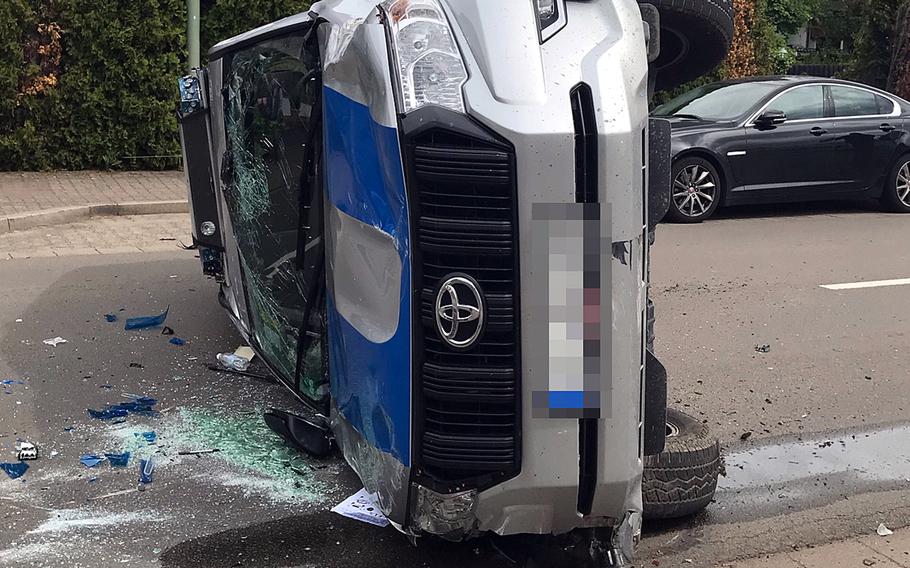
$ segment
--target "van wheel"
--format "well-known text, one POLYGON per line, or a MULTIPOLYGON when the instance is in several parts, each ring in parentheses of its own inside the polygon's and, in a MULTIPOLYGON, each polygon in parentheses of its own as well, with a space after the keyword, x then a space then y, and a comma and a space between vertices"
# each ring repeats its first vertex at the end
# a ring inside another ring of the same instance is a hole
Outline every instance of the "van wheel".
POLYGON ((722 463, 718 439, 710 437, 707 427, 696 419, 675 409, 667 409, 667 437, 665 451, 657 455, 644 457, 643 495, 644 519, 671 519, 691 515, 704 509, 713 500, 722 463))
POLYGON ((661 18, 661 53, 653 68, 657 71, 656 90, 670 90, 695 79, 713 70, 723 61, 732 43, 734 26, 734 15, 733 0, 638 0, 643 4, 652 4, 658 8, 661 18))
POLYGON ((885 183, 886 183, 882 197, 882 205, 888 210, 901 213, 910 213, 910 154, 906 154, 899 159, 896 163, 885 183))

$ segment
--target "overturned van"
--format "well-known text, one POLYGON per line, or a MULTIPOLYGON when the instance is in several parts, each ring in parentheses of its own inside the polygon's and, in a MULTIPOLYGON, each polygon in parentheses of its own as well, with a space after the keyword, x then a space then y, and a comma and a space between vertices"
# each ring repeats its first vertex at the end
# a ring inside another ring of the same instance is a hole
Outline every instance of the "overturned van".
POLYGON ((324 429, 399 531, 461 539, 485 532, 557 534, 591 526, 609 530, 617 564, 630 555, 641 524, 643 458, 663 452, 666 432, 666 374, 648 351, 648 250, 655 223, 666 211, 670 143, 665 126, 648 121, 649 47, 656 43, 656 17, 647 25, 636 1, 497 0, 325 0, 302 13, 222 42, 211 49, 208 66, 181 80, 181 127, 196 243, 206 272, 221 283, 221 302, 250 344, 324 429))

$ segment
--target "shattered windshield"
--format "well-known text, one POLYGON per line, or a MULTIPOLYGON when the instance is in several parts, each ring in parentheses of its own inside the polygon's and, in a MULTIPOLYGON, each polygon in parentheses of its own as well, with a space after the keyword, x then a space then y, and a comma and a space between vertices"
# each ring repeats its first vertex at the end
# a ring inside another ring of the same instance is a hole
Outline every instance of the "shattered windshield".
POLYGON ((233 54, 226 79, 225 116, 227 147, 224 172, 228 205, 238 246, 255 340, 270 363, 303 394, 317 401, 324 396, 323 348, 320 331, 324 310, 319 308, 324 286, 317 285, 322 259, 321 215, 317 191, 308 166, 318 143, 318 100, 317 61, 308 52, 305 35, 300 34, 263 42, 233 54), (299 362, 303 362, 300 377, 296 378, 299 362), (301 330, 309 330, 310 335, 301 335, 301 330))

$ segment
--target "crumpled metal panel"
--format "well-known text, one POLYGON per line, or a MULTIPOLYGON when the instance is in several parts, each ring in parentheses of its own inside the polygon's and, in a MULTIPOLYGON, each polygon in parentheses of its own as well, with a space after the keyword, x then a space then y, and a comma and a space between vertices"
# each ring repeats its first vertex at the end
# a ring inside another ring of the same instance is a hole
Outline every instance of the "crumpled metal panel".
POLYGON ((330 424, 345 460, 358 475, 368 491, 377 495, 380 508, 398 530, 408 532, 404 526, 407 518, 408 494, 410 474, 411 470, 390 454, 379 450, 343 417, 333 403, 331 410, 330 424))
POLYGON ((326 236, 332 256, 327 275, 331 392, 337 412, 335 433, 368 490, 378 493, 384 514, 403 521, 406 512, 407 484, 388 477, 389 467, 409 468, 411 461, 411 281, 408 212, 384 27, 376 17, 375 2, 335 1, 317 3, 313 8, 326 23, 319 28, 324 57, 323 90, 326 197, 332 228, 326 236), (380 272, 364 276, 362 259, 369 257, 380 272), (394 293, 394 301, 382 301, 394 293), (360 262, 360 273, 353 269, 360 262))

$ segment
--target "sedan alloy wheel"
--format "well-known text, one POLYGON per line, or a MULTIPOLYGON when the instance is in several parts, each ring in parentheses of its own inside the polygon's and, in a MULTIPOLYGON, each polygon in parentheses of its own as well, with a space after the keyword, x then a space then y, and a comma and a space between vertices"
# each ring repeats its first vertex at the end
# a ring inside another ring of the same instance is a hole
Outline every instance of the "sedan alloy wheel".
POLYGON ((677 210, 682 214, 693 219, 701 218, 712 209, 717 196, 718 183, 715 175, 707 168, 699 164, 692 164, 684 167, 679 171, 674 180, 673 193, 673 199, 677 210))
POLYGON ((898 197, 903 204, 910 207, 910 162, 907 162, 899 169, 897 177, 897 186, 896 188, 898 197))

